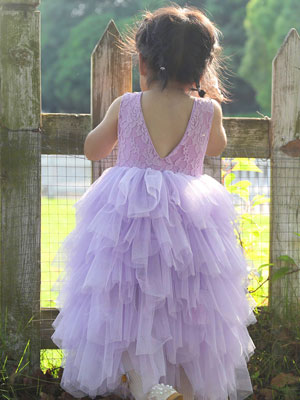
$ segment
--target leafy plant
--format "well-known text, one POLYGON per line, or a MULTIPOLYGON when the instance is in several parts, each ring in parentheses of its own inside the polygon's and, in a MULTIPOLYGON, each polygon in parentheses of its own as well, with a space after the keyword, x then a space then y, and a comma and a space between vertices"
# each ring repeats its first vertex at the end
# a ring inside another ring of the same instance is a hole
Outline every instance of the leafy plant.
MULTIPOLYGON (((252 158, 235 158, 233 159, 223 159, 222 178, 222 182, 228 191, 238 199, 239 206, 236 206, 239 221, 240 232, 237 232, 246 257, 253 265, 252 270, 250 274, 257 288, 251 292, 255 292, 255 299, 259 305, 259 298, 262 298, 262 304, 267 303, 267 288, 260 285, 268 273, 267 269, 269 260, 269 237, 268 233, 269 229, 269 215, 261 215, 255 211, 258 205, 270 203, 270 198, 262 194, 257 194, 251 198, 250 191, 252 183, 248 180, 237 180, 237 171, 251 171, 257 173, 262 173, 262 171, 256 164, 256 159, 252 158)), ((253 289, 251 284, 250 290, 253 289)))

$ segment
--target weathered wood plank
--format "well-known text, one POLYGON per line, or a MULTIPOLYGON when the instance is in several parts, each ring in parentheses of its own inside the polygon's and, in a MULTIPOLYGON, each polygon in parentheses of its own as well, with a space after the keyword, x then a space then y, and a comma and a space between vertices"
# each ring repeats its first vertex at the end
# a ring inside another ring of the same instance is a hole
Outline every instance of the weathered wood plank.
POLYGON ((39 366, 40 360, 40 342, 39 329, 29 319, 39 311, 40 303, 40 204, 41 200, 40 185, 41 135, 39 130, 40 120, 40 12, 31 7, 23 10, 6 7, 7 2, 1 0, 0 17, 0 138, 0 210, 0 244, 1 248, 0 269, 0 310, 2 326, 1 336, 9 343, 8 353, 7 373, 10 374, 13 366, 17 366, 30 339, 21 367, 30 362, 21 372, 26 373, 39 366))
MULTIPOLYGON (((286 264, 277 260, 278 256, 287 255, 293 258, 299 268, 300 258, 300 249, 299 236, 295 235, 300 232, 300 156, 292 153, 291 149, 300 137, 300 39, 296 29, 291 29, 288 34, 272 63, 272 96, 271 143, 271 208, 270 261, 275 265, 270 268, 270 275, 286 264), (288 146, 289 152, 285 154, 288 146)), ((292 321, 293 310, 299 313, 300 283, 300 276, 298 272, 286 276, 275 281, 270 280, 269 291, 269 304, 273 312, 279 316, 287 316, 286 321, 292 321)))
POLYGON ((221 183, 221 176, 222 160, 221 156, 217 157, 207 157, 207 155, 204 159, 203 169, 203 173, 204 173, 212 177, 221 183))
POLYGON ((56 308, 41 308, 40 312, 34 322, 36 324, 39 326, 41 334, 40 345, 41 345, 41 349, 56 349, 58 348, 55 343, 51 340, 51 336, 54 332, 54 327, 53 329, 52 324, 54 320, 57 316, 59 312, 60 311, 56 308))
MULTIPOLYGON (((90 130, 91 122, 91 118, 90 114, 70 114, 48 113, 42 113, 42 154, 67 154, 84 155, 83 147, 85 139, 90 130)), ((269 120, 262 118, 235 118, 225 117, 223 122, 228 138, 228 142, 227 147, 221 156, 230 158, 237 157, 269 158, 270 151, 269 148, 269 120)), ((117 145, 111 154, 106 159, 112 158, 117 145)), ((109 164, 108 159, 104 166, 109 164)))
POLYGON ((40 5, 40 0, 0 0, 0 11, 3 10, 15 10, 22 11, 26 12, 30 10, 34 11, 36 7, 40 5))
POLYGON ((74 114, 52 113, 42 113, 41 117, 42 119, 42 154, 75 155, 84 155, 84 141, 90 130, 91 124, 91 114, 74 114))
MULTIPOLYGON (((117 39, 120 38, 120 34, 114 22, 111 19, 102 37, 93 50, 91 58, 91 130, 95 128, 103 119, 108 108, 114 99, 127 92, 132 90, 132 67, 131 58, 121 52, 120 48, 117 45, 117 39)), ((95 181, 102 173, 104 169, 115 164, 117 156, 117 144, 111 153, 105 158, 96 162, 92 162, 92 181, 95 181)))
POLYGON ((270 158, 270 135, 269 131, 270 125, 270 120, 265 118, 234 118, 226 117, 223 119, 223 123, 228 139, 228 143, 226 148, 222 154, 222 157, 230 158, 237 157, 270 158))

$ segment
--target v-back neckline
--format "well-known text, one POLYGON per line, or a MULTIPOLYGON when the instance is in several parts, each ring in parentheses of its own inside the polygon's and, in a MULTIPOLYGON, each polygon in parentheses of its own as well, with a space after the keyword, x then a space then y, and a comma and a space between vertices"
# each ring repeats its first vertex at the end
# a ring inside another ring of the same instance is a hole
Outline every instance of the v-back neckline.
POLYGON ((186 128, 182 137, 178 144, 164 157, 160 156, 155 148, 153 143, 148 129, 146 123, 145 119, 143 114, 141 101, 143 93, 141 90, 139 97, 138 96, 139 102, 139 104, 140 112, 144 127, 150 143, 153 150, 156 155, 159 159, 163 161, 167 159, 181 146, 187 135, 191 122, 194 112, 196 102, 196 98, 194 98, 193 104, 191 112, 186 128))

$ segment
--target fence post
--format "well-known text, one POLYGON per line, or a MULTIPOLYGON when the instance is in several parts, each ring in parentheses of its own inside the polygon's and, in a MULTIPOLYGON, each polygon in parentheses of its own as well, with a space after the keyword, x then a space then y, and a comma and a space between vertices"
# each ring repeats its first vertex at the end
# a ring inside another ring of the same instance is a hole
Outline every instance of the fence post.
MULTIPOLYGON (((108 25, 104 33, 92 53, 91 60, 91 130, 95 128, 103 119, 108 108, 114 99, 126 92, 132 92, 132 68, 131 57, 122 53, 120 49, 117 45, 117 38, 120 38, 120 34, 113 20, 111 20, 108 25)), ((111 167, 116 161, 118 145, 116 145, 111 153, 105 158, 99 161, 92 162, 92 181, 95 181, 107 167, 111 167)))
POLYGON ((204 173, 212 177, 218 181, 220 184, 221 182, 222 162, 222 160, 221 156, 211 157, 207 157, 207 155, 204 159, 203 172, 204 173))
POLYGON ((291 272, 299 268, 300 256, 300 237, 295 234, 300 234, 300 39, 296 30, 291 28, 272 63, 272 104, 271 127, 271 193, 270 216, 270 262, 275 264, 270 267, 269 305, 273 315, 277 317, 286 317, 284 322, 288 322, 292 325, 298 324, 299 320, 294 320, 299 312, 300 282, 300 272, 293 272, 273 281, 271 276, 281 268, 288 267, 291 272), (295 265, 277 258, 282 255, 286 255, 295 261, 295 265))
POLYGON ((39 5, 39 0, 20 0, 16 3, 8 0, 0 0, 0 165, 0 244, 1 248, 0 269, 0 306, 1 336, 4 340, 1 344, 1 358, 8 356, 6 367, 8 372, 17 367, 24 351, 25 355, 19 369, 29 362, 21 373, 39 367, 40 361, 40 348, 39 325, 32 323, 32 316, 39 316, 40 306, 40 206, 41 196, 40 189, 41 145, 40 122, 41 107, 40 76, 40 12, 34 9, 39 5))

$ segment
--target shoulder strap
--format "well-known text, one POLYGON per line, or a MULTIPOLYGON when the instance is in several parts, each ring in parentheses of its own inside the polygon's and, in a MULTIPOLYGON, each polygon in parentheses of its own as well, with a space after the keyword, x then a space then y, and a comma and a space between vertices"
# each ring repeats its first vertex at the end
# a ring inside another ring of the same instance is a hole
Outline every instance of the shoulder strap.
POLYGON ((139 98, 139 92, 126 92, 121 99, 119 112, 118 119, 118 150, 117 163, 122 165, 125 161, 126 165, 130 156, 131 159, 131 154, 136 147, 135 136, 135 129, 133 129, 136 125, 139 118, 137 98, 139 98))
POLYGON ((120 140, 120 134, 122 130, 122 126, 127 117, 128 112, 126 111, 127 109, 128 104, 133 96, 132 97, 133 93, 129 92, 127 92, 123 94, 121 99, 119 112, 118 117, 118 140, 120 140))
POLYGON ((204 128, 203 132, 204 138, 203 145, 203 149, 206 153, 206 150, 208 143, 211 129, 214 112, 214 106, 213 102, 210 98, 206 98, 206 99, 203 105, 203 111, 206 115, 203 121, 204 126, 202 127, 204 128))

